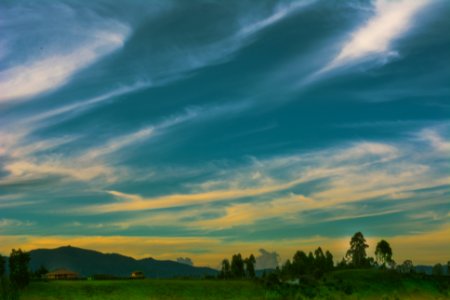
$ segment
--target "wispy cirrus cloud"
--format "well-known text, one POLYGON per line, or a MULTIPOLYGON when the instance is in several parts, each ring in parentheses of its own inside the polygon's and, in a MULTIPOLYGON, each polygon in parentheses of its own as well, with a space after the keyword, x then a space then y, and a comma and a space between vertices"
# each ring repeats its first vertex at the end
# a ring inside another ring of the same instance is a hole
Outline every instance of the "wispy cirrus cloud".
POLYGON ((142 143, 156 136, 160 137, 181 124, 186 124, 195 120, 199 122, 208 122, 218 117, 222 117, 232 113, 238 113, 246 109, 251 105, 252 101, 243 101, 236 103, 231 103, 205 106, 187 107, 181 112, 163 117, 159 121, 126 133, 116 135, 102 141, 96 141, 90 146, 86 146, 80 153, 68 154, 52 151, 58 147, 72 143, 76 143, 78 136, 70 136, 58 138, 51 138, 34 141, 29 137, 31 128, 26 129, 22 127, 16 133, 0 132, 0 154, 7 158, 1 167, 8 174, 0 179, 0 183, 11 184, 17 181, 34 180, 51 176, 62 177, 69 181, 74 180, 88 183, 95 179, 96 184, 105 185, 119 180, 124 180, 134 172, 124 167, 116 166, 117 157, 123 157, 123 151, 128 147, 142 143), (39 153, 47 151, 46 156, 39 153))
POLYGON ((67 5, 54 3, 44 12, 42 7, 25 7, 21 9, 5 7, 3 16, 7 19, 0 26, 6 26, 3 30, 4 48, 11 47, 8 51, 9 56, 16 52, 16 57, 8 57, 10 62, 0 70, 0 102, 9 101, 34 96, 61 86, 66 83, 73 74, 91 64, 100 58, 114 51, 123 46, 130 30, 127 25, 118 21, 101 17, 90 11, 78 11, 67 5), (33 31, 34 37, 30 37, 27 32, 22 32, 22 25, 25 21, 29 26, 37 28, 33 31), (18 40, 18 36, 29 39, 34 47, 21 48, 22 41, 18 40), (45 23, 46 28, 41 26, 43 15, 53 14, 50 22, 45 23), (48 35, 54 35, 61 38, 49 39, 48 35), (60 32, 61 28, 65 28, 64 33, 60 32))
POLYGON ((326 72, 352 63, 373 55, 391 56, 396 54, 395 50, 391 50, 392 43, 409 29, 413 26, 414 16, 431 1, 426 0, 411 1, 403 0, 399 1, 377 0, 374 4, 374 16, 370 18, 367 22, 353 32, 348 40, 343 45, 337 56, 318 73, 326 72))
POLYGON ((252 34, 262 30, 278 22, 284 18, 294 13, 303 8, 313 4, 317 0, 300 0, 302 1, 290 2, 282 2, 275 6, 272 12, 269 16, 262 18, 257 19, 256 21, 250 22, 243 22, 244 24, 238 32, 237 36, 244 36, 252 34))
MULTIPOLYGON (((249 166, 229 172, 222 180, 207 181, 191 187, 194 192, 187 194, 175 194, 156 197, 147 197, 136 194, 130 194, 112 190, 108 192, 120 201, 85 209, 94 213, 148 210, 205 205, 211 203, 232 201, 238 199, 266 195, 270 200, 255 204, 233 204, 226 209, 230 224, 238 220, 250 220, 302 210, 325 208, 341 204, 367 200, 379 197, 388 197, 399 198, 395 195, 407 194, 413 190, 427 188, 446 184, 449 179, 431 175, 434 173, 425 158, 418 158, 408 163, 404 161, 410 151, 407 146, 389 144, 361 142, 342 148, 264 160, 256 160, 249 166), (280 193, 291 193, 291 189, 301 184, 306 183, 323 178, 328 181, 325 188, 318 190, 306 197, 301 195, 280 198, 280 193), (243 211, 252 212, 253 218, 244 217, 243 211), (284 207, 289 209, 276 213, 277 210, 284 207), (262 206, 257 209, 249 209, 253 206, 262 206), (297 206, 297 210, 291 206, 297 206)), ((225 218, 216 223, 226 224, 225 218)))
POLYGON ((76 101, 75 103, 63 105, 63 106, 46 111, 37 115, 27 118, 18 124, 24 126, 39 126, 38 124, 41 122, 51 122, 52 118, 54 118, 62 116, 66 117, 69 112, 72 116, 98 104, 112 99, 117 97, 131 93, 152 86, 152 83, 148 81, 139 81, 133 84, 122 86, 111 90, 105 93, 86 99, 76 101))
POLYGON ((435 150, 442 153, 446 154, 450 153, 450 140, 446 139, 440 134, 438 129, 434 128, 433 128, 423 130, 419 133, 419 137, 426 141, 428 141, 435 150))

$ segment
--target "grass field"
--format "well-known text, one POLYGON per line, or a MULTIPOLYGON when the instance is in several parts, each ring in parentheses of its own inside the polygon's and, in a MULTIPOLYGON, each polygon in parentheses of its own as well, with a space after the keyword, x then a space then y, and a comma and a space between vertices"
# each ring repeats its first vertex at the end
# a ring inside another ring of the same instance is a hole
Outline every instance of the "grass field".
POLYGON ((450 282, 449 278, 436 279, 418 276, 406 277, 399 274, 367 270, 335 271, 319 282, 301 286, 295 286, 283 285, 270 289, 259 282, 250 281, 194 280, 158 280, 154 279, 138 280, 84 281, 68 281, 34 282, 21 293, 21 300, 65 300, 94 299, 98 300, 109 299, 113 300, 154 299, 269 299, 383 299, 450 299, 450 294, 449 290, 450 282))
POLYGON ((21 300, 33 300, 62 299, 66 300, 85 299, 94 299, 98 300, 102 299, 120 300, 127 299, 131 300, 152 299, 258 299, 264 299, 265 295, 264 289, 259 285, 249 281, 232 281, 204 280, 165 280, 147 279, 145 280, 124 280, 102 281, 65 281, 43 282, 33 282, 26 290, 22 292, 21 300))

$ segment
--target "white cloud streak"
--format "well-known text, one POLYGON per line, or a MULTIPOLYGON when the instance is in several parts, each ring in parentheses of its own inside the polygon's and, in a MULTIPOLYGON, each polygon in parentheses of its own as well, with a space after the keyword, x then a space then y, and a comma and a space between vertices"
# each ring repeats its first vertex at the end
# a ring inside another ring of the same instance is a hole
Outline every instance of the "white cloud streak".
POLYGON ((246 36, 260 31, 267 27, 268 27, 278 22, 284 18, 296 12, 300 9, 312 4, 317 1, 313 0, 304 0, 300 1, 282 3, 276 6, 273 12, 267 17, 251 23, 243 26, 238 32, 237 36, 246 36))
MULTIPOLYGON (((52 90, 65 84, 73 74, 91 64, 100 58, 114 51, 123 46, 130 30, 128 26, 117 21, 102 18, 91 13, 90 18, 85 24, 79 22, 75 25, 71 23, 75 17, 76 13, 72 8, 62 5, 44 12, 45 14, 54 13, 60 20, 52 26, 60 26, 67 29, 66 36, 49 41, 49 45, 43 42, 48 39, 43 28, 35 23, 40 21, 42 10, 37 9, 30 15, 26 14, 19 16, 23 22, 28 22, 29 27, 38 27, 35 37, 23 34, 23 38, 33 39, 33 44, 30 50, 22 48, 9 50, 9 52, 18 52, 31 51, 25 60, 14 60, 15 64, 11 65, 0 71, 0 102, 8 101, 30 97, 52 90), (42 53, 37 50, 44 47, 49 49, 42 53), (70 40, 68 47, 63 43, 70 40), (42 36, 40 30, 44 31, 42 36)), ((9 26, 3 29, 6 37, 17 35, 21 36, 20 22, 10 21, 9 26)), ((7 12, 7 16, 13 19, 17 17, 15 12, 7 12)))
POLYGON ((393 1, 387 0, 377 0, 375 3, 375 15, 362 26, 352 33, 350 38, 345 42, 337 56, 319 72, 326 72, 331 70, 357 61, 371 55, 396 55, 391 48, 392 42, 403 34, 413 26, 414 16, 424 7, 430 2, 427 0, 418 0, 414 1, 404 0, 393 1))

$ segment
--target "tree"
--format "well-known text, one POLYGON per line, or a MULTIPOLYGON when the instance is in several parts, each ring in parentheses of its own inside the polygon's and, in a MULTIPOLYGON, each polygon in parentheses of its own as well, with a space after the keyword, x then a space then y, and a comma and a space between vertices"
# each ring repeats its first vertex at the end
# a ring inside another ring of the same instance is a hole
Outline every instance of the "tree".
POLYGON ((2 278, 5 274, 6 269, 5 266, 6 261, 4 257, 1 254, 0 257, 0 278, 2 278))
POLYGON ((366 267, 368 264, 366 250, 369 246, 366 244, 366 240, 361 232, 358 232, 354 234, 355 235, 351 238, 350 245, 350 249, 347 251, 346 256, 349 260, 351 265, 354 267, 366 267))
POLYGON ((221 271, 219 275, 222 278, 230 278, 231 276, 231 272, 230 263, 228 259, 224 259, 222 262, 222 266, 221 271))
POLYGON ((231 267, 231 273, 234 278, 241 278, 245 277, 244 262, 240 253, 239 253, 232 256, 231 267))
POLYGON ((391 264, 392 260, 392 254, 393 256, 392 250, 388 242, 384 240, 382 240, 376 245, 375 255, 378 263, 383 264, 381 265, 386 266, 386 264, 391 264))
POLYGON ((448 261, 447 264, 447 276, 450 276, 450 261, 448 261))
POLYGON ((255 278, 256 277, 255 270, 255 266, 256 260, 253 254, 251 254, 250 257, 246 258, 244 262, 245 264, 246 273, 247 277, 251 278, 255 278))
POLYGON ((325 254, 326 270, 327 271, 332 271, 334 267, 333 256, 330 251, 327 250, 325 254))
POLYGON ((47 268, 45 266, 41 265, 34 273, 35 278, 36 278, 40 279, 44 277, 44 275, 48 273, 49 272, 47 268))
POLYGON ((436 276, 442 276, 443 274, 443 268, 442 264, 438 263, 439 264, 434 265, 432 269, 432 274, 436 276))
POLYGON ((308 257, 305 252, 301 251, 297 251, 294 256, 293 259, 291 269, 292 267, 292 273, 293 277, 298 277, 307 273, 308 273, 309 269, 308 271, 309 266, 308 257))
POLYGON ((340 262, 337 263, 337 268, 339 269, 343 269, 347 268, 347 262, 345 258, 342 258, 340 262))
POLYGON ((402 264, 397 267, 397 268, 399 272, 407 274, 412 273, 414 272, 414 268, 413 263, 411 260, 405 260, 402 264))
POLYGON ((286 263, 282 265, 281 270, 281 274, 282 278, 286 279, 290 279, 291 278, 293 273, 292 269, 292 264, 290 260, 289 259, 285 262, 286 263))
POLYGON ((314 267, 314 272, 315 277, 320 278, 326 271, 326 264, 327 264, 325 255, 322 250, 321 247, 318 247, 314 252, 314 259, 313 263, 314 267))
POLYGON ((27 286, 29 282, 29 276, 28 265, 30 260, 30 256, 28 252, 25 252, 20 249, 16 250, 12 249, 9 259, 10 275, 10 279, 11 283, 18 288, 23 288, 27 286))

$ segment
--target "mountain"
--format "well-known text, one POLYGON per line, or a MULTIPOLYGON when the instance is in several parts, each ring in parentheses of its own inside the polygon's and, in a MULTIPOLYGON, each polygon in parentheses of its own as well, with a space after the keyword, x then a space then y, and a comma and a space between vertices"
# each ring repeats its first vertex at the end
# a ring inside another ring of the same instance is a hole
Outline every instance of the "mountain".
POLYGON ((30 251, 31 260, 30 265, 31 270, 37 270, 40 266, 44 266, 49 270, 64 268, 69 269, 78 273, 82 276, 88 276, 96 274, 106 274, 121 277, 128 277, 134 271, 142 271, 146 277, 153 278, 188 277, 194 277, 213 276, 217 275, 217 270, 206 267, 196 267, 172 261, 162 261, 148 258, 137 260, 133 258, 118 254, 107 254, 96 251, 78 248, 70 246, 67 246, 54 249, 38 249, 30 251))

